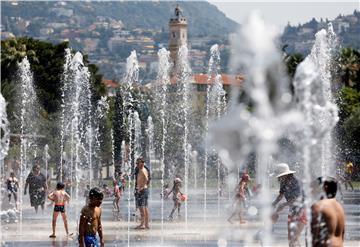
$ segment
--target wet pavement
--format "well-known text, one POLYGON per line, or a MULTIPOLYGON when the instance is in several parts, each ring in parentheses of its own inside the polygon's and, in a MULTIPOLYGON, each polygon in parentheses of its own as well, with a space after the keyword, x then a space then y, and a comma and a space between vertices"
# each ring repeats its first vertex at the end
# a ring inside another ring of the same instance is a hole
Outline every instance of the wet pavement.
MULTIPOLYGON (((153 192, 150 200, 151 230, 135 230, 134 227, 138 224, 134 216, 135 210, 133 200, 127 201, 128 193, 121 199, 121 221, 114 220, 111 199, 105 199, 102 206, 103 210, 103 224, 105 240, 105 246, 261 246, 257 233, 261 226, 261 220, 256 216, 247 215, 248 222, 241 225, 237 223, 231 224, 226 221, 231 212, 231 199, 222 197, 218 202, 216 190, 208 191, 206 223, 204 217, 204 204, 202 192, 189 193, 188 211, 188 221, 184 220, 186 214, 182 204, 181 218, 171 221, 167 219, 172 207, 172 200, 164 200, 164 220, 162 224, 161 205, 159 191, 153 192), (130 204, 130 215, 128 210, 130 204)), ((57 218, 57 239, 48 239, 51 232, 51 221, 52 207, 46 207, 44 213, 35 214, 33 209, 28 205, 29 201, 25 196, 22 221, 2 224, 3 246, 77 246, 76 236, 78 215, 83 203, 71 203, 67 209, 70 232, 75 233, 73 239, 66 239, 61 217, 57 218)), ((345 246, 360 246, 360 206, 357 200, 360 198, 360 191, 344 193, 344 206, 346 214, 346 239, 345 246)), ((273 229, 274 246, 287 246, 286 210, 285 209, 278 222, 273 229)), ((301 240, 305 247, 304 233, 301 240)), ((253 200, 253 205, 257 207, 257 202, 253 200)))

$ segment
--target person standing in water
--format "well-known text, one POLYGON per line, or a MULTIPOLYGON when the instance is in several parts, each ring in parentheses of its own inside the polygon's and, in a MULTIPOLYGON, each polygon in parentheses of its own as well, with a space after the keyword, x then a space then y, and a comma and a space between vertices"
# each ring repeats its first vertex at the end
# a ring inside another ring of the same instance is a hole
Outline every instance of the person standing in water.
POLYGON ((299 238, 303 229, 307 222, 304 201, 304 195, 301 182, 293 174, 296 172, 290 170, 288 165, 284 163, 281 163, 276 166, 276 171, 278 180, 280 184, 280 190, 278 196, 272 204, 275 210, 272 216, 273 224, 279 219, 279 214, 285 207, 289 207, 287 226, 288 224, 288 235, 289 247, 295 247, 301 246, 300 243, 299 238), (287 201, 276 206, 281 201, 284 196, 287 201))
POLYGON ((176 210, 178 211, 178 218, 180 218, 181 198, 181 197, 183 194, 180 190, 182 181, 181 180, 179 177, 175 178, 173 186, 166 196, 167 198, 172 192, 173 194, 173 201, 174 205, 172 210, 168 218, 171 220, 173 220, 173 215, 176 210))
POLYGON ((92 188, 89 193, 89 202, 81 211, 80 219, 79 224, 79 246, 82 247, 100 247, 98 246, 104 247, 104 242, 102 225, 101 218, 102 211, 100 207, 102 203, 104 196, 102 192, 99 188, 92 188), (100 241, 97 238, 97 234, 99 235, 100 241))
POLYGON ((113 188, 113 194, 114 198, 113 200, 114 216, 115 220, 119 220, 121 219, 120 214, 120 208, 119 203, 121 198, 121 194, 122 192, 118 182, 115 178, 113 181, 114 190, 113 188))
POLYGON ((149 220, 148 199, 149 193, 148 188, 150 179, 149 178, 149 174, 148 170, 144 167, 145 162, 143 158, 139 157, 136 161, 137 166, 136 181, 136 188, 135 195, 136 205, 140 212, 141 220, 141 222, 139 226, 135 227, 135 229, 149 229, 149 220))
POLYGON ((19 188, 19 184, 14 172, 12 172, 11 171, 10 176, 7 180, 6 183, 8 195, 9 203, 11 202, 11 196, 13 196, 15 204, 15 208, 17 209, 17 193, 19 188))
POLYGON ((65 204, 69 202, 70 198, 69 194, 65 192, 65 186, 62 182, 58 182, 56 186, 56 190, 52 192, 48 195, 48 199, 55 203, 54 208, 52 222, 52 234, 48 237, 53 238, 57 237, 56 236, 55 232, 57 217, 60 212, 63 220, 66 233, 67 236, 71 236, 69 234, 68 228, 67 217, 65 211, 65 204))
POLYGON ((26 195, 28 185, 29 186, 30 202, 32 207, 34 207, 37 214, 38 210, 38 206, 40 205, 43 212, 44 209, 45 199, 45 193, 47 189, 46 181, 46 177, 40 171, 40 166, 37 164, 33 166, 32 171, 28 176, 26 180, 24 191, 24 195, 26 195))
POLYGON ((325 247, 329 246, 336 247, 342 247, 344 242, 345 226, 345 214, 342 206, 335 198, 337 191, 337 181, 333 178, 326 178, 326 180, 320 177, 311 184, 312 196, 317 199, 311 208, 311 223, 312 245, 314 247, 325 247))
POLYGON ((244 214, 243 212, 246 207, 247 199, 248 201, 247 195, 248 187, 248 183, 250 180, 250 176, 245 172, 242 176, 238 186, 237 189, 235 197, 235 209, 234 211, 228 219, 229 222, 232 223, 232 218, 236 216, 235 215, 239 214, 240 224, 243 224, 247 222, 244 219, 244 214))

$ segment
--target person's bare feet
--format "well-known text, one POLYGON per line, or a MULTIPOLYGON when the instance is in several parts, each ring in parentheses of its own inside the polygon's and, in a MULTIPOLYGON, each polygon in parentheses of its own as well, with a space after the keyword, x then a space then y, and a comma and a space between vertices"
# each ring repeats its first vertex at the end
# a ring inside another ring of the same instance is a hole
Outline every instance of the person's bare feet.
POLYGON ((135 230, 139 230, 146 229, 146 227, 142 225, 140 225, 134 228, 135 230))
POLYGON ((150 229, 150 227, 149 226, 145 226, 145 229, 150 229))
POLYGON ((240 224, 244 224, 248 222, 244 220, 240 220, 240 224))

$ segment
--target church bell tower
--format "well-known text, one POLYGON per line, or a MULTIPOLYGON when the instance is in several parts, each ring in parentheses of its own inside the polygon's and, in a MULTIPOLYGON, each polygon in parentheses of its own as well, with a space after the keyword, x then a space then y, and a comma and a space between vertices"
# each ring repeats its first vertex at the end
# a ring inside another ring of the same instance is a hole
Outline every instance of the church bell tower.
POLYGON ((180 5, 177 5, 174 12, 174 16, 170 19, 169 24, 169 46, 170 56, 172 61, 176 66, 178 54, 179 49, 182 45, 187 44, 187 21, 185 17, 183 16, 182 11, 179 6, 180 5))

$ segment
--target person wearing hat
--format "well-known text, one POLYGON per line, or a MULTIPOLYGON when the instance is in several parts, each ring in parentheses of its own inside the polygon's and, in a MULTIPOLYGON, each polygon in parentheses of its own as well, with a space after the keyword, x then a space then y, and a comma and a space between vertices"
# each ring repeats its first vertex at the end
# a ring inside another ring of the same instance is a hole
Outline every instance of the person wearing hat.
POLYGON ((289 207, 288 218, 288 235, 289 247, 301 246, 299 241, 299 237, 307 221, 304 203, 304 195, 302 187, 302 183, 294 175, 295 171, 290 170, 288 164, 284 163, 276 164, 276 170, 275 168, 276 176, 280 184, 279 194, 275 200, 272 205, 275 209, 273 214, 272 219, 274 223, 278 220, 279 214, 285 207, 289 207), (283 198, 285 197, 286 202, 277 205, 283 198))
POLYGON ((172 192, 173 194, 173 201, 174 205, 172 210, 168 218, 171 220, 173 220, 173 215, 177 208, 178 212, 178 218, 180 218, 181 196, 182 198, 183 194, 180 190, 182 181, 181 180, 178 176, 174 179, 174 183, 172 188, 166 196, 167 198, 172 192))
POLYGON ((245 222, 243 215, 243 210, 246 206, 247 200, 248 200, 247 196, 249 193, 248 187, 248 183, 251 179, 247 172, 243 172, 241 179, 236 189, 235 202, 234 201, 235 207, 235 209, 231 215, 228 219, 229 222, 232 223, 232 218, 236 216, 234 215, 239 215, 240 223, 241 224, 247 223, 245 222))

